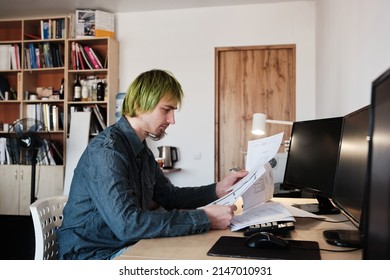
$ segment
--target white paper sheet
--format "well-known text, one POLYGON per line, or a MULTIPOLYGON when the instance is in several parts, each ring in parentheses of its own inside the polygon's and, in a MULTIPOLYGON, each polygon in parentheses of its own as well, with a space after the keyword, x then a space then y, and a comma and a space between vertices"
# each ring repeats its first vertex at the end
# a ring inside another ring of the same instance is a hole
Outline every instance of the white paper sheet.
POLYGON ((274 186, 273 173, 271 165, 267 162, 264 166, 265 170, 264 174, 260 177, 242 194, 243 204, 243 211, 248 211, 249 209, 272 199, 274 191, 274 186))
MULTIPOLYGON (((237 199, 243 195, 250 187, 255 186, 252 192, 256 192, 256 200, 258 203, 262 203, 272 198, 264 194, 269 193, 269 189, 265 192, 262 193, 255 190, 261 190, 265 185, 263 184, 264 180, 270 181, 269 177, 261 179, 261 178, 266 171, 265 166, 277 153, 281 144, 283 137, 283 132, 275 135, 257 140, 248 141, 247 166, 246 169, 249 173, 232 187, 232 191, 223 197, 211 203, 211 204, 224 205, 231 205, 235 203, 237 199), (248 159, 249 161, 249 167, 248 164, 248 159)), ((272 183, 272 195, 273 193, 273 181, 272 183)), ((248 200, 248 205, 252 204, 248 200)), ((268 182, 267 186, 269 186, 268 182)))
POLYGON ((277 153, 280 147, 283 137, 283 132, 269 137, 251 141, 248 142, 246 169, 249 173, 232 187, 232 191, 223 197, 210 204, 225 205, 232 205, 241 197, 243 201, 243 210, 241 214, 234 217, 231 226, 232 232, 251 225, 277 221, 295 221, 294 216, 281 204, 277 202, 270 202, 273 196, 274 188, 273 172, 269 162, 277 153))
POLYGON ((295 217, 302 217, 320 219, 326 219, 326 217, 317 215, 304 210, 298 208, 286 203, 282 202, 280 203, 295 217))
POLYGON ((265 171, 265 167, 263 167, 259 169, 260 170, 250 172, 243 178, 232 187, 232 191, 223 197, 214 201, 210 204, 223 205, 233 205, 237 200, 239 198, 244 194, 246 190, 250 187, 263 175, 265 171))
POLYGON ((296 221, 292 215, 283 205, 278 202, 274 202, 270 201, 256 206, 246 211, 243 211, 241 215, 237 215, 232 219, 231 226, 231 231, 236 231, 251 225, 264 223, 276 221, 296 221))
POLYGON ((247 155, 246 162, 246 170, 250 171, 251 170, 256 170, 263 166, 273 158, 277 153, 281 145, 284 133, 283 132, 278 134, 268 137, 256 140, 248 141, 247 155))

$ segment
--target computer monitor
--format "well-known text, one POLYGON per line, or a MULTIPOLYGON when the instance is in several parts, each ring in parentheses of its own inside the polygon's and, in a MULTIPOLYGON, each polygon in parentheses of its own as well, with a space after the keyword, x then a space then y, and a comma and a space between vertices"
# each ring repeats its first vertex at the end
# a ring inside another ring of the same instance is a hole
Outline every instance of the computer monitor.
POLYGON ((364 259, 390 259, 390 69, 388 69, 372 83, 371 104, 370 129, 370 136, 367 181, 367 199, 366 204, 367 210, 367 214, 365 222, 363 256, 364 259))
POLYGON ((369 144, 368 142, 369 128, 370 106, 366 106, 345 116, 344 121, 338 164, 336 175, 335 186, 334 185, 332 200, 335 204, 351 221, 357 227, 356 230, 328 230, 324 231, 324 236, 328 243, 339 246, 352 247, 362 247, 361 239, 362 231, 360 227, 362 219, 362 213, 366 181, 367 170, 368 150, 369 144))
POLYGON ((343 117, 335 117, 333 118, 319 119, 294 122, 292 130, 290 144, 283 183, 283 187, 299 189, 306 192, 312 193, 318 199, 318 204, 312 205, 296 205, 304 210, 318 214, 331 214, 340 213, 339 209, 335 207, 329 199, 333 194, 339 151, 343 122, 343 117))

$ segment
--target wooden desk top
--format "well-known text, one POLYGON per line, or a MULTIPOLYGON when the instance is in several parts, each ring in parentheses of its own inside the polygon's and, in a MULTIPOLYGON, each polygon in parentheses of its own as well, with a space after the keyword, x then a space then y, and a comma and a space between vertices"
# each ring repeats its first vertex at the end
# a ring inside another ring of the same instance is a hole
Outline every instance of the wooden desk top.
MULTIPOLYGON (((207 252, 218 239, 222 236, 243 236, 243 232, 233 232, 229 229, 225 230, 212 230, 207 233, 201 234, 177 237, 148 239, 142 240, 126 250, 121 256, 115 259, 121 260, 125 260, 135 259, 139 260, 162 259, 198 260, 207 259, 233 259, 230 258, 207 256, 207 252)), ((329 245, 323 237, 323 231, 329 229, 357 229, 351 222, 333 223, 323 221, 310 218, 296 218, 295 228, 286 239, 313 241, 318 241, 320 249, 327 249, 344 251, 350 249, 329 245)), ((362 259, 362 250, 350 252, 331 252, 320 250, 321 259, 336 260, 348 259, 353 260, 362 259)), ((274 198, 273 201, 284 201, 290 203, 297 203, 301 204, 308 203, 312 203, 316 200, 311 199, 291 198, 274 198)), ((334 220, 343 221, 347 219, 343 214, 327 216, 334 220)))

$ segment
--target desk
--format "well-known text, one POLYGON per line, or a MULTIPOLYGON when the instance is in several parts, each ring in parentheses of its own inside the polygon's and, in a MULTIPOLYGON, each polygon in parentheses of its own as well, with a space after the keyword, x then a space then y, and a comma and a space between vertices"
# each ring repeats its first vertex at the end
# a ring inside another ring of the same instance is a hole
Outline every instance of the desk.
MULTIPOLYGON (((229 229, 225 230, 212 230, 207 233, 187 236, 149 239, 142 240, 130 247, 120 256, 115 259, 122 260, 141 260, 162 259, 199 260, 208 259, 212 260, 223 259, 233 259, 230 258, 207 256, 208 251, 220 236, 243 236, 243 232, 233 232, 229 229)), ((330 245, 323 238, 323 231, 329 229, 357 229, 351 222, 335 223, 331 223, 309 218, 296 218, 295 228, 286 239, 313 241, 317 241, 321 249, 343 250, 349 249, 330 245)), ((334 252, 320 251, 321 259, 327 260, 336 260, 349 259, 351 260, 362 259, 362 250, 350 252, 334 252)), ((315 203, 316 199, 292 198, 273 198, 273 201, 281 201, 293 204, 315 203)), ((345 216, 341 214, 329 215, 328 217, 334 220, 342 221, 347 220, 345 216)))

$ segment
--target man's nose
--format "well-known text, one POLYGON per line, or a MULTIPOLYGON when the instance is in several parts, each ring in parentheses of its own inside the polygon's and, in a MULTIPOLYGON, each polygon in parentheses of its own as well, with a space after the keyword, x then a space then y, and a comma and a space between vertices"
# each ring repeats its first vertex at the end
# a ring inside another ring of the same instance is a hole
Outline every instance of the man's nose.
POLYGON ((175 117, 174 112, 173 110, 169 112, 167 120, 169 124, 173 125, 174 123, 175 125, 175 117))

